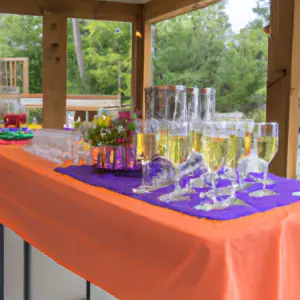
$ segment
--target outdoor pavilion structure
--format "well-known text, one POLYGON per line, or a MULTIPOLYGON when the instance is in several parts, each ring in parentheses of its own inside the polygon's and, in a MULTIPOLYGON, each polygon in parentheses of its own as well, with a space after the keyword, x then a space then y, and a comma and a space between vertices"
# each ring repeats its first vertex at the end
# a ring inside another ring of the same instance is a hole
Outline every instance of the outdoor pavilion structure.
MULTIPOLYGON (((157 22, 209 6, 220 0, 124 0, 120 1, 68 0, 3 0, 0 4, 0 13, 32 15, 43 17, 43 84, 44 106, 44 128, 61 128, 65 122, 66 108, 67 52, 67 18, 76 18, 132 22, 132 99, 137 107, 143 108, 143 88, 151 85, 151 25, 157 22)), ((300 0, 271 0, 271 22, 269 28, 269 55, 267 93, 267 121, 275 121, 279 123, 279 150, 272 164, 271 171, 279 176, 296 177, 296 169, 298 138, 298 105, 300 77, 300 0)))

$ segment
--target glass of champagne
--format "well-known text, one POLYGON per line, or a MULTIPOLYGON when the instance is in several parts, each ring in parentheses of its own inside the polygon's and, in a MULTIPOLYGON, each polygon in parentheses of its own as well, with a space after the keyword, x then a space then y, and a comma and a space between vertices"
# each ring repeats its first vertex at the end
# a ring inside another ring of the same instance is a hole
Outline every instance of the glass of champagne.
POLYGON ((158 133, 157 131, 156 139, 158 146, 158 155, 161 157, 167 157, 168 147, 168 124, 166 116, 166 103, 167 91, 167 87, 163 86, 157 86, 153 88, 154 90, 154 97, 155 107, 152 113, 159 122, 159 127, 160 129, 158 133))
MULTIPOLYGON (((203 134, 204 124, 201 120, 197 119, 199 120, 194 119, 190 124, 189 133, 189 139, 190 147, 192 154, 193 155, 198 154, 198 155, 201 159, 203 162, 203 138, 202 140, 203 134)), ((204 169, 204 173, 200 177, 191 179, 189 184, 191 188, 202 188, 207 187, 206 183, 206 174, 204 169)), ((201 169, 205 168, 204 163, 201 169)))
POLYGON ((277 153, 278 149, 279 134, 278 125, 277 123, 257 123, 254 130, 254 136, 256 141, 257 149, 257 155, 258 157, 264 165, 263 180, 263 189, 259 196, 263 196, 271 194, 266 188, 267 181, 268 177, 268 171, 269 165, 277 153))
POLYGON ((174 87, 168 87, 166 107, 168 127, 168 143, 169 141, 167 157, 172 164, 175 169, 175 187, 174 191, 166 195, 161 196, 160 200, 166 202, 184 200, 187 198, 182 196, 187 192, 181 188, 180 167, 188 158, 190 153, 189 142, 189 126, 187 110, 187 105, 186 88, 183 86, 176 86, 174 87))
POLYGON ((150 163, 155 156, 156 160, 159 155, 161 157, 166 156, 168 139, 167 133, 166 116, 166 94, 165 92, 166 88, 162 86, 145 88, 145 116, 141 123, 141 129, 137 137, 137 152, 139 157, 141 158, 143 171, 143 177, 142 186, 139 188, 133 191, 137 193, 143 193, 152 191, 158 188, 160 184, 163 184, 162 180, 159 176, 153 177, 152 167, 150 163))
POLYGON ((189 133, 191 147, 191 151, 198 153, 201 153, 202 149, 201 145, 202 128, 201 123, 202 125, 201 116, 201 101, 199 93, 199 87, 195 87, 191 89, 187 89, 187 95, 189 99, 188 114, 188 119, 190 124, 189 133))
MULTIPOLYGON (((212 203, 202 203, 195 208, 200 209, 206 210, 217 209, 222 208, 226 206, 226 202, 219 202, 217 199, 216 185, 217 173, 220 169, 224 167, 228 153, 229 145, 229 135, 226 129, 226 122, 204 122, 203 125, 203 137, 202 135, 203 157, 205 162, 208 169, 207 177, 209 177, 211 182, 212 187, 212 191, 210 194, 210 198, 212 199, 212 203)), ((202 198, 202 195, 199 196, 202 198)))
POLYGON ((134 193, 141 194, 147 193, 153 190, 150 174, 149 163, 157 154, 156 132, 159 130, 159 125, 158 121, 154 119, 144 121, 144 127, 142 132, 138 136, 139 142, 141 146, 139 146, 141 152, 142 172, 143 172, 142 179, 142 185, 137 188, 132 190, 134 193))
POLYGON ((245 157, 250 156, 252 147, 252 138, 255 122, 254 124, 254 120, 250 119, 244 119, 239 122, 241 122, 245 124, 245 148, 244 155, 245 157))
POLYGON ((229 142, 229 150, 226 162, 226 166, 225 175, 232 183, 231 188, 230 186, 231 191, 230 196, 227 200, 230 204, 234 204, 238 200, 236 197, 236 191, 240 183, 240 177, 238 173, 238 166, 240 161, 244 158, 246 150, 246 127, 245 122, 241 121, 237 121, 235 122, 226 122, 225 126, 229 136, 230 137, 229 142))

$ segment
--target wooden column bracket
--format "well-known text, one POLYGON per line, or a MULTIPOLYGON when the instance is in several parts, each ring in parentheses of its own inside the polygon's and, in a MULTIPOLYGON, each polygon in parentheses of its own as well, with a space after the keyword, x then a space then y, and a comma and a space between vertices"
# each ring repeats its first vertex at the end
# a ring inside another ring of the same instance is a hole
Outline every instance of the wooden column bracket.
POLYGON ((55 128, 62 129, 64 124, 66 123, 66 104, 67 64, 67 18, 63 15, 61 10, 47 10, 43 10, 44 15, 43 19, 44 23, 43 32, 43 58, 44 62, 43 69, 43 126, 46 128, 55 128))
POLYGON ((269 54, 267 96, 267 121, 273 122, 275 121, 279 123, 279 147, 278 152, 270 166, 270 171, 275 174, 292 178, 296 177, 297 158, 298 146, 298 130, 299 126, 298 121, 299 99, 298 94, 300 83, 300 0, 291 0, 287 1, 277 0, 271 0, 271 23, 268 30, 272 35, 269 41, 269 54))

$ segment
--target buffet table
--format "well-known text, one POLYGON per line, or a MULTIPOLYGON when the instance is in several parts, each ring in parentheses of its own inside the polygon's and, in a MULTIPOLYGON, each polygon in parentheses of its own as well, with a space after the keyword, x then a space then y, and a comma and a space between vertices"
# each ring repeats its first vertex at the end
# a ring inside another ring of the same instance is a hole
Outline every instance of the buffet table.
POLYGON ((0 222, 15 232, 23 239, 68 269, 107 291, 118 298, 131 300, 142 299, 180 300, 185 299, 230 300, 298 300, 300 296, 298 285, 300 281, 300 202, 231 221, 212 221, 197 218, 159 207, 101 188, 88 185, 53 171, 56 165, 25 152, 18 146, 5 146, 0 149, 0 222))

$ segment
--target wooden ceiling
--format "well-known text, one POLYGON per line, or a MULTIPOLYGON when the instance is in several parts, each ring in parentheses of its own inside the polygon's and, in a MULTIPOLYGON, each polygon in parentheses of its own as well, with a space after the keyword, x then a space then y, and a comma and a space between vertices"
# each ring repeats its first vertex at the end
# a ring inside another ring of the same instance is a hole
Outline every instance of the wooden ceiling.
POLYGON ((139 4, 145 4, 151 1, 152 0, 105 0, 108 2, 117 2, 124 3, 139 4))
POLYGON ((56 14, 66 15, 66 17, 118 21, 134 22, 137 16, 143 15, 145 21, 155 22, 194 10, 195 10, 205 7, 221 0, 0 0, 0 13, 4 13, 30 15, 42 16, 46 10, 47 11, 56 14))

